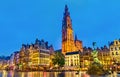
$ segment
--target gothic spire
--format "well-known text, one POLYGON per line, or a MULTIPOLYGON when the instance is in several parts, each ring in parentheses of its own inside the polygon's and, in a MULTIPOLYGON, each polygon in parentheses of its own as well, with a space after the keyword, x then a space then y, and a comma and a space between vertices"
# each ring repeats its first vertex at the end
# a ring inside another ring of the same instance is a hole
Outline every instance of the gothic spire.
POLYGON ((68 27, 72 29, 72 21, 70 17, 70 13, 69 12, 68 7, 69 6, 65 5, 65 11, 63 16, 62 27, 63 30, 67 28, 68 27))
POLYGON ((68 10, 68 6, 66 4, 65 6, 65 11, 64 16, 69 16, 70 14, 68 10))

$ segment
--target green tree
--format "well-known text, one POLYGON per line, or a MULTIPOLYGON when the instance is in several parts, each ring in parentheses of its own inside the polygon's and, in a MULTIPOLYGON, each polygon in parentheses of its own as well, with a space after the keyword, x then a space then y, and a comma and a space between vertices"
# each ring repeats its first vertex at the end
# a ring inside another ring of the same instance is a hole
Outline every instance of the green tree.
POLYGON ((58 65, 58 67, 63 67, 65 63, 65 59, 64 55, 60 52, 56 52, 53 59, 52 60, 52 61, 54 65, 58 65))

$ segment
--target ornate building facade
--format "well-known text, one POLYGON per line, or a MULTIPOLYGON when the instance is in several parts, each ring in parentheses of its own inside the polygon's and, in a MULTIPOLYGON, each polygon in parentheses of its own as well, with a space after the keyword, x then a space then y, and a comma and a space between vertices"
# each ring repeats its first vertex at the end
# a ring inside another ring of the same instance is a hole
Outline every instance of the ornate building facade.
POLYGON ((70 13, 69 13, 67 5, 65 5, 65 10, 62 23, 62 52, 64 55, 68 52, 81 51, 83 51, 82 46, 82 41, 78 40, 79 39, 74 40, 73 30, 72 25, 72 21, 70 17, 70 13))
POLYGON ((45 40, 40 40, 36 39, 35 43, 30 45, 27 45, 23 44, 21 49, 19 53, 21 54, 19 54, 20 60, 20 64, 18 64, 22 66, 19 67, 20 69, 21 70, 30 68, 34 70, 42 70, 40 69, 46 67, 44 68, 49 67, 50 67, 50 59, 52 58, 50 58, 53 53, 54 53, 54 49, 52 45, 48 45, 48 42, 43 41, 45 40))
POLYGON ((112 58, 115 62, 120 63, 120 40, 113 40, 115 41, 111 42, 109 46, 110 50, 110 54, 112 58))
MULTIPOLYGON (((106 47, 108 46, 103 46, 105 47, 98 48, 98 46, 96 50, 98 51, 98 58, 103 66, 104 69, 109 69, 112 65, 112 60, 110 54, 109 48, 106 47)), ((82 54, 81 52, 80 61, 80 66, 82 69, 83 70, 87 70, 89 68, 90 64, 94 63, 93 62, 93 57, 91 55, 91 51, 92 53, 93 49, 89 47, 87 48, 88 47, 84 47, 83 50, 82 54)))

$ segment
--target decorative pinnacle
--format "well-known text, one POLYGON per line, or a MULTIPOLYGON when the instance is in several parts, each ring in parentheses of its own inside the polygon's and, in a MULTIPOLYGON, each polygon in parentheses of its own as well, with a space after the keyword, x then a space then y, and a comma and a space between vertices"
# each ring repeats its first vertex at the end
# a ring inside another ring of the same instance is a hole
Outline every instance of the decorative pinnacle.
POLYGON ((65 5, 65 10, 69 11, 68 10, 68 6, 66 5, 65 5))
POLYGON ((68 6, 66 4, 65 7, 65 16, 69 16, 68 6))

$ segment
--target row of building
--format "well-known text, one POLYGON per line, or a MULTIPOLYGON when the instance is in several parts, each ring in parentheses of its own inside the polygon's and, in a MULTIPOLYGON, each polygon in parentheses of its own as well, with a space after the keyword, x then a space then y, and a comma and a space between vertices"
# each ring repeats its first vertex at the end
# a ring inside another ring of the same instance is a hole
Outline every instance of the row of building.
MULTIPOLYGON (((115 40, 109 44, 109 48, 106 46, 100 48, 96 48, 96 49, 98 52, 98 58, 103 66, 104 66, 105 69, 109 69, 112 68, 117 65, 118 66, 116 67, 120 69, 120 65, 119 67, 120 63, 120 40, 115 40)), ((65 55, 65 65, 67 68, 68 69, 72 68, 77 69, 78 69, 78 67, 82 68, 83 70, 87 70, 89 67, 93 62, 93 58, 91 52, 92 54, 93 50, 92 48, 88 48, 84 47, 83 50, 83 52, 79 51, 67 52, 65 55)))
MULTIPOLYGON (((48 45, 48 42, 43 41, 45 40, 40 40, 36 39, 34 44, 29 45, 27 44, 28 45, 23 44, 20 50, 21 51, 17 51, 11 54, 10 59, 5 62, 7 62, 6 65, 4 63, 4 66, 7 66, 5 67, 9 69, 26 70, 30 70, 28 69, 35 70, 39 70, 37 69, 41 70, 47 68, 49 68, 51 65, 51 56, 53 55, 54 51, 54 49, 52 45, 48 45)), ((1 64, 3 64, 2 62, 1 64)))
MULTIPOLYGON (((52 59, 54 52, 53 46, 52 45, 48 46, 47 42, 45 43, 42 39, 41 41, 37 39, 36 38, 35 44, 27 45, 23 44, 20 50, 21 51, 14 52, 11 56, 6 59, 0 59, 0 69, 1 67, 6 68, 12 69, 27 70, 25 69, 41 70, 46 68, 46 69, 51 67, 52 65, 52 59), (43 42, 44 46, 41 45, 40 42, 43 42)), ((65 57, 65 69, 69 70, 70 69, 79 69, 81 68, 83 70, 87 70, 89 67, 93 62, 93 58, 91 54, 93 51, 93 49, 89 47, 87 48, 88 47, 83 47, 83 51, 78 51, 66 52, 65 57)), ((120 40, 115 40, 109 44, 109 47, 105 46, 100 48, 96 48, 96 49, 98 52, 98 58, 106 70, 107 69, 111 68, 116 64, 120 64, 120 40)))
MULTIPOLYGON (((62 28, 62 44, 61 53, 63 53, 65 57, 65 68, 68 69, 78 69, 80 68, 84 70, 85 69, 87 70, 90 65, 91 63, 92 65, 93 59, 91 55, 91 51, 92 53, 93 49, 89 47, 83 47, 82 41, 77 38, 77 36, 76 34, 74 39, 74 37, 72 25, 72 21, 68 9, 67 5, 65 5, 65 11, 63 15, 62 28)), ((9 60, 6 60, 3 62, 0 61, 1 66, 3 64, 11 69, 21 69, 19 70, 28 69, 44 69, 42 68, 47 69, 47 68, 52 66, 52 58, 54 53, 54 49, 52 45, 48 45, 48 42, 43 41, 45 40, 40 40, 36 39, 34 44, 27 45, 23 44, 20 50, 20 51, 15 52, 11 55, 9 60)), ((100 48, 96 48, 96 49, 98 52, 98 58, 101 62, 105 69, 111 68, 112 67, 117 64, 117 65, 120 64, 120 40, 115 40, 109 44, 109 47, 105 46, 100 48)))

